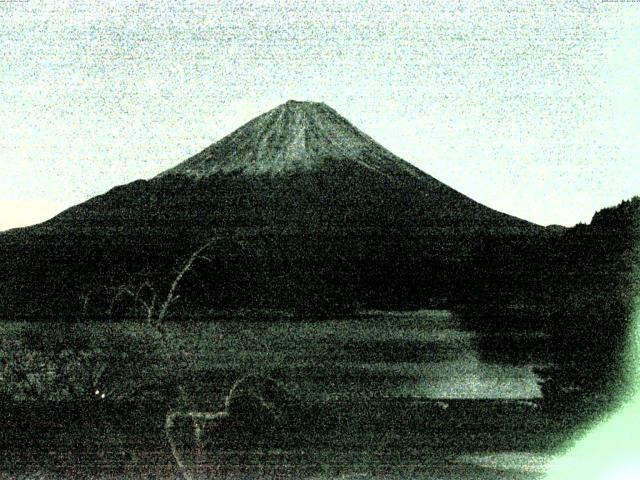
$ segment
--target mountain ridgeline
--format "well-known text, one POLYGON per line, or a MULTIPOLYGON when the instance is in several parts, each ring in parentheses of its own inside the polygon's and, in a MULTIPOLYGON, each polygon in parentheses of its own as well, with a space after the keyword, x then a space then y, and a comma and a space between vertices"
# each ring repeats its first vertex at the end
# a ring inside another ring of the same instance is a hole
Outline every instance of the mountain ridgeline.
POLYGON ((367 136, 323 103, 290 101, 258 117, 196 155, 149 180, 140 180, 118 187, 63 212, 45 223, 0 234, 0 284, 3 290, 0 313, 5 318, 74 318, 78 315, 132 317, 140 315, 138 307, 117 292, 151 284, 159 299, 166 294, 178 270, 196 249, 209 242, 206 259, 198 260, 180 283, 180 300, 172 307, 175 317, 207 315, 213 312, 237 309, 270 309, 293 310, 310 314, 366 307, 450 306, 465 290, 468 261, 480 244, 496 239, 517 241, 544 233, 544 228, 485 207, 400 159, 367 136))

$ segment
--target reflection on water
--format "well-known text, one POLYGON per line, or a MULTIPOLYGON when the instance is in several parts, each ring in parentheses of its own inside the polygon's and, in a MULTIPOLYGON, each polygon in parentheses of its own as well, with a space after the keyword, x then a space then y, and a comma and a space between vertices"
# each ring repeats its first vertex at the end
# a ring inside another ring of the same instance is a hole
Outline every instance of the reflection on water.
MULTIPOLYGON (((105 381, 102 389, 118 388, 123 380, 141 386, 150 379, 160 386, 175 384, 174 376, 192 379, 192 396, 221 400, 232 382, 247 374, 262 374, 277 378, 293 387, 302 401, 312 403, 325 400, 356 397, 381 398, 391 397, 473 399, 537 398, 541 394, 533 368, 550 363, 546 352, 548 340, 538 333, 478 333, 464 328, 461 321, 448 311, 424 310, 408 312, 367 312, 354 318, 264 321, 234 319, 188 323, 167 323, 165 352, 148 349, 149 358, 142 356, 126 375, 116 376, 131 352, 139 352, 151 337, 147 324, 131 322, 117 323, 117 330, 111 331, 111 326, 99 323, 76 327, 77 344, 84 345, 90 338, 97 350, 115 352, 107 373, 113 372, 112 385, 105 381), (168 357, 182 358, 181 370, 155 369, 159 359, 168 357)), ((17 337, 31 325, 16 322, 4 324, 4 329, 17 337)), ((58 337, 64 342, 71 341, 73 331, 66 326, 57 334, 44 337, 51 342, 58 337)))
MULTIPOLYGON (((241 336, 242 342, 234 347, 243 350, 243 365, 269 365, 311 397, 334 398, 357 396, 469 399, 488 398, 502 399, 517 398, 536 398, 541 396, 534 367, 546 364, 544 353, 545 338, 538 334, 524 334, 520 333, 493 335, 465 330, 458 319, 447 311, 424 310, 412 312, 374 312, 355 319, 308 321, 289 321, 242 327, 242 332, 227 332, 232 336, 241 336)), ((237 364, 238 356, 233 359, 240 370, 246 367, 237 364)))
MULTIPOLYGON (((498 336, 462 330, 458 320, 447 311, 420 311, 410 313, 398 318, 388 333, 388 337, 401 337, 416 348, 413 360, 402 362, 367 363, 362 366, 369 371, 379 373, 392 373, 400 377, 412 379, 390 390, 389 395, 409 396, 421 398, 450 398, 455 399, 492 398, 538 398, 541 394, 533 368, 544 363, 543 350, 539 345, 545 338, 535 334, 503 334, 498 336)), ((373 340, 373 345, 384 345, 382 340, 373 340)))

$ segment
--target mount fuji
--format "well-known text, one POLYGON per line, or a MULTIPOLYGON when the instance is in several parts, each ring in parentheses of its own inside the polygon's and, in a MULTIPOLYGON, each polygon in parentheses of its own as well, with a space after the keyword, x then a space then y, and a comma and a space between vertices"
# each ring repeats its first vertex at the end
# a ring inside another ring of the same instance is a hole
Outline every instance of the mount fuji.
POLYGON ((183 288, 192 290, 184 304, 202 310, 232 307, 269 307, 286 308, 293 304, 313 310, 315 303, 343 303, 345 296, 359 305, 394 303, 417 305, 450 298, 465 259, 484 238, 529 235, 541 231, 542 227, 483 206, 394 155, 323 103, 289 101, 257 117, 193 157, 148 180, 139 180, 113 189, 65 211, 41 225, 0 233, 0 248, 3 253, 0 278, 5 294, 0 313, 48 316, 50 311, 70 311, 83 289, 107 284, 143 270, 162 276, 185 255, 213 237, 218 239, 215 265, 207 265, 183 288))

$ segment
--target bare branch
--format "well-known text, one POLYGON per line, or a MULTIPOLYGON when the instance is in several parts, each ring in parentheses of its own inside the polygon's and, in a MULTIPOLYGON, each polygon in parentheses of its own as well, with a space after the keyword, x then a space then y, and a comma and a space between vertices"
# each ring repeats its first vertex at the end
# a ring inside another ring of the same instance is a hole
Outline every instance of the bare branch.
POLYGON ((212 245, 218 238, 212 238, 196 250, 192 254, 182 268, 178 271, 177 275, 172 283, 166 298, 159 310, 156 320, 157 322, 161 322, 166 318, 169 307, 176 301, 178 297, 175 293, 185 274, 191 270, 195 262, 202 257, 202 253, 212 245))
POLYGON ((112 298, 109 305, 107 312, 108 315, 111 316, 114 308, 118 300, 119 300, 125 296, 131 297, 135 299, 136 295, 131 289, 128 285, 123 284, 117 287, 113 288, 116 292, 112 298))

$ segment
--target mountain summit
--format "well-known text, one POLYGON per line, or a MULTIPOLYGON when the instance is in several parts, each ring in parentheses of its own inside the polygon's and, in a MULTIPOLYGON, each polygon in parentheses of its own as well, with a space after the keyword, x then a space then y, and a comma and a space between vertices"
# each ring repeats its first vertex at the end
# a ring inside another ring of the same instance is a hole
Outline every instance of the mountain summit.
POLYGON ((306 102, 291 100, 257 117, 221 140, 177 166, 161 174, 160 176, 175 174, 185 175, 194 178, 203 178, 220 173, 265 174, 279 174, 318 168, 325 160, 339 161, 347 159, 360 162, 362 166, 381 173, 387 172, 392 165, 416 176, 420 172, 381 146, 324 103, 306 102))

